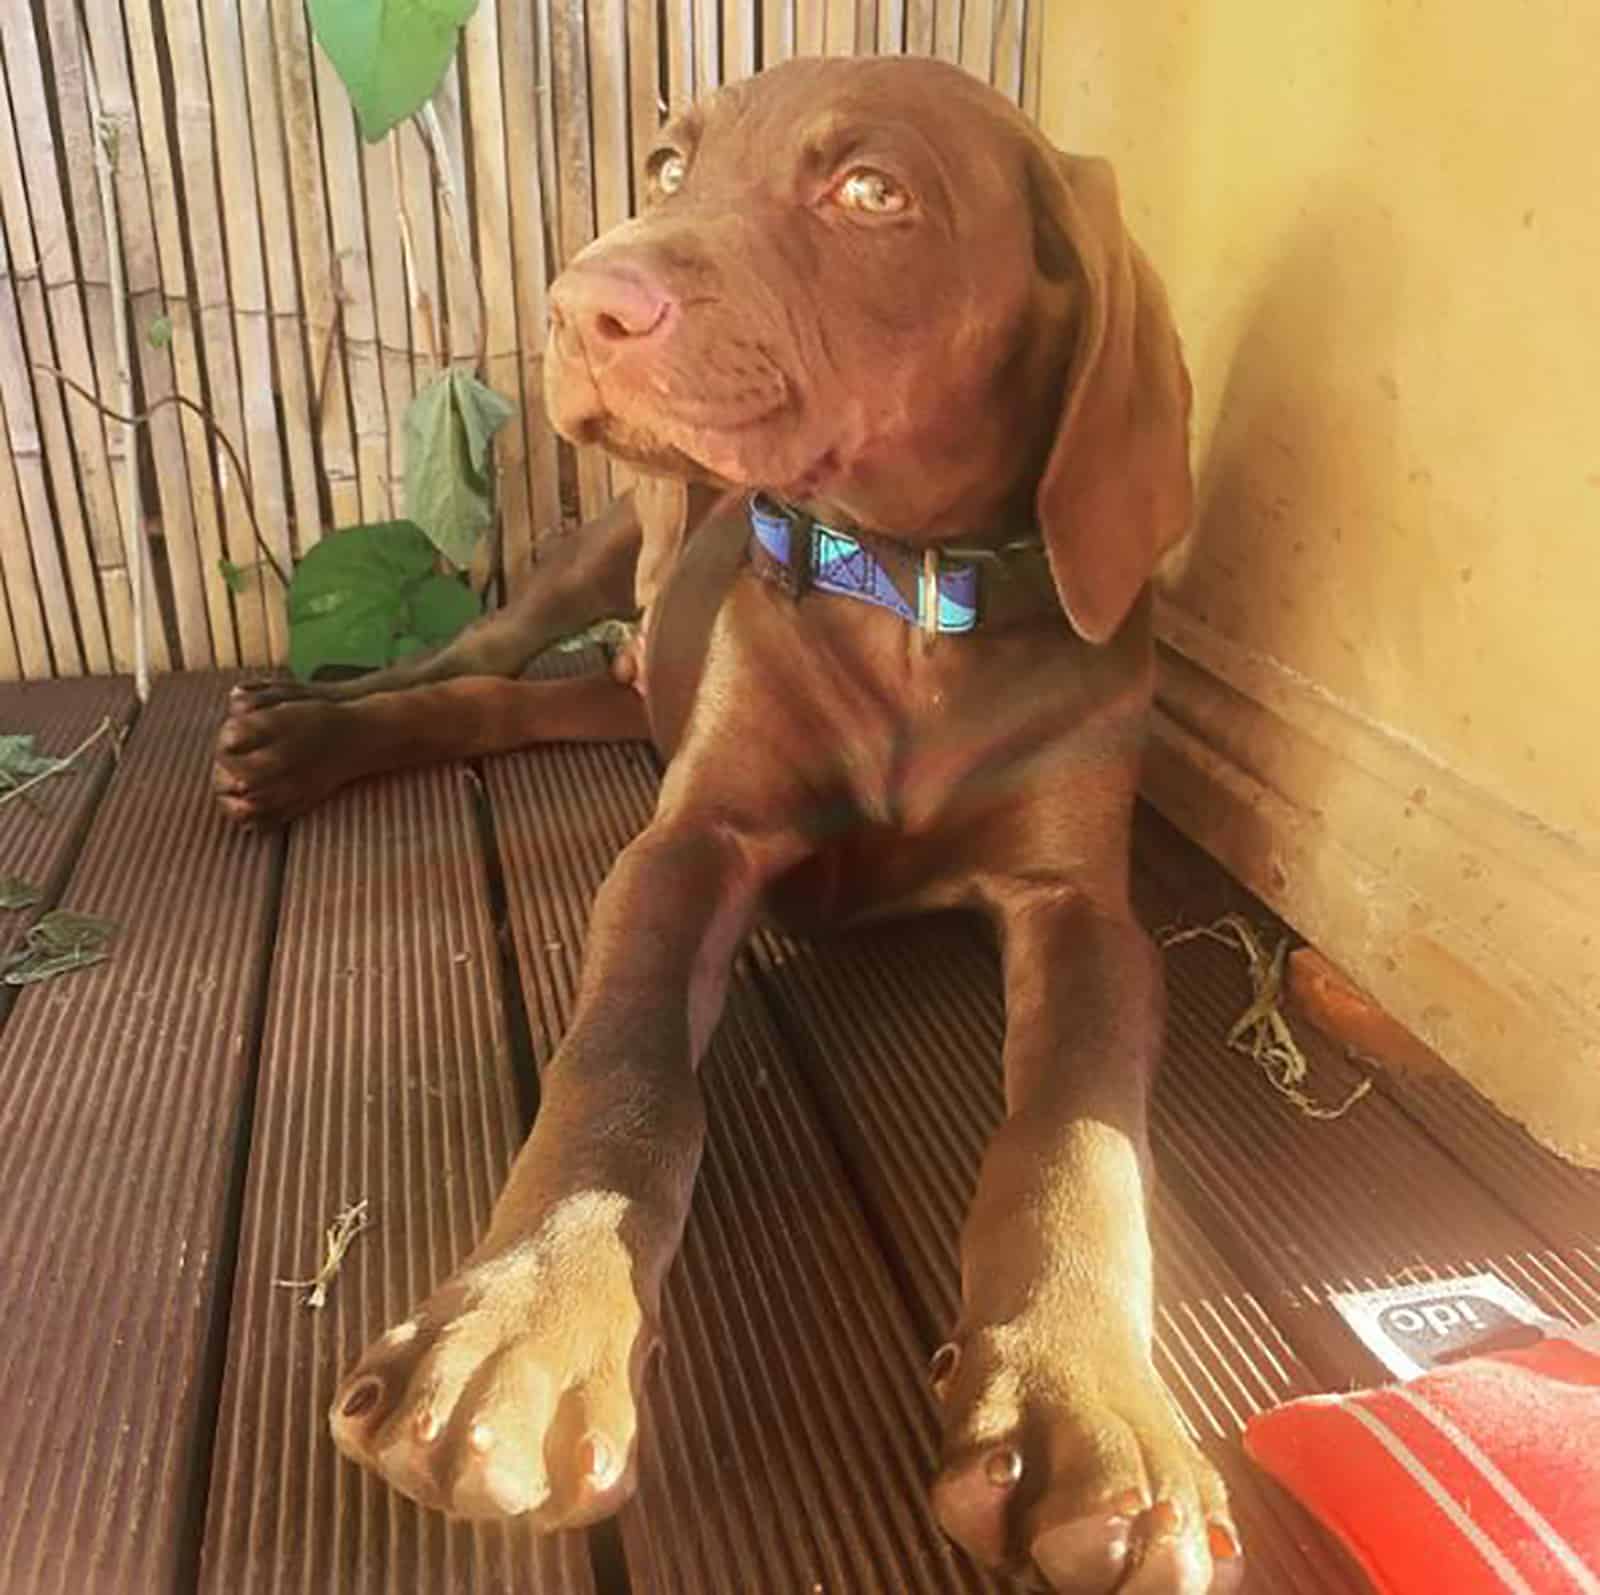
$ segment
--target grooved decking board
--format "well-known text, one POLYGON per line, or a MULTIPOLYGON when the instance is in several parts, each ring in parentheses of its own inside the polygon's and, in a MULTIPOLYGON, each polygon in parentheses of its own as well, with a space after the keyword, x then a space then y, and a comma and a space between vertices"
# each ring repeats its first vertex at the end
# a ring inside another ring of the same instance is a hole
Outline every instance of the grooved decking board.
MULTIPOLYGON (((1504 1202, 1478 1183, 1450 1146, 1441 1145, 1379 1089, 1337 1121, 1308 1120, 1276 1094, 1252 1062, 1226 1049, 1222 1038, 1251 995, 1241 959, 1226 947, 1201 939, 1168 949, 1168 1047, 1155 1102, 1155 1123, 1164 1171, 1290 1340, 1330 1388, 1384 1377, 1377 1364, 1325 1303, 1329 1291, 1488 1270, 1573 1323, 1600 1319, 1600 1272, 1580 1248, 1553 1248, 1504 1202)), ((1226 905, 1241 907, 1268 928, 1274 921, 1233 883, 1208 881, 1208 863, 1199 857, 1185 885, 1184 857, 1197 851, 1159 822, 1149 821, 1136 851, 1135 896, 1148 925, 1209 923, 1226 905)), ((1357 1075, 1310 1027, 1302 1027, 1314 1095, 1337 1102, 1357 1075)))
POLYGON ((288 850, 200 1582, 213 1595, 370 1594, 448 1591, 455 1595, 589 1595, 593 1582, 582 1536, 541 1539, 522 1526, 475 1528, 418 1508, 336 1454, 325 1420, 336 1382, 355 1355, 445 1277, 480 1232, 524 1125, 504 1018, 499 963, 470 779, 461 766, 360 784, 293 827, 288 850), (323 1226, 348 1202, 369 1200, 375 1227, 355 1239, 324 1311, 312 1311, 277 1280, 312 1275, 321 1259, 323 1226))
MULTIPOLYGON (((924 1487, 933 1467, 934 1418, 920 1379, 928 1349, 916 1335, 747 973, 740 972, 702 1073, 709 1119, 707 1152, 682 1254, 670 1278, 664 1312, 667 1355, 648 1392, 638 1498, 622 1517, 623 1540, 633 1595, 917 1595, 997 1588, 942 1539, 927 1510, 924 1487)), ((491 763, 487 772, 535 1049, 547 1057, 571 1011, 590 897, 616 853, 644 822, 654 801, 654 770, 642 747, 556 747, 491 763)))
MULTIPOLYGON (((765 981, 781 1009, 785 1033, 800 1039, 808 1054, 830 1127, 916 1304, 926 1342, 943 1340, 959 1309, 958 1235, 987 1136, 1003 1115, 1000 1061, 1004 1009, 997 972, 964 921, 944 917, 891 926, 831 943, 803 944, 770 935, 757 943, 765 981)), ((1157 1363, 1197 1435, 1228 1478, 1251 1566, 1251 1589, 1266 1595, 1352 1595, 1366 1585, 1287 1497, 1249 1468, 1236 1442, 1248 1416, 1316 1386, 1310 1375, 1212 1245, 1168 1193, 1158 1187, 1153 1199, 1152 1227, 1157 1259, 1157 1363)))
MULTIPOLYGON (((26 912, 0 910, 0 959, 16 944, 29 924, 56 902, 114 762, 114 740, 108 736, 94 743, 67 772, 50 778, 0 807, 0 877, 17 876, 42 889, 41 903, 26 912)), ((120 730, 132 715, 135 701, 131 683, 120 679, 86 678, 70 680, 0 684, 0 735, 32 733, 35 752, 61 758, 70 754, 108 718, 120 730)), ((0 987, 0 1020, 13 1002, 16 988, 0 987)))
POLYGON ((1579 1168, 1553 1155, 1461 1079, 1390 1074, 1380 1077, 1380 1088, 1434 1139, 1447 1146, 1469 1172, 1553 1246, 1586 1249, 1591 1256, 1600 1251, 1600 1170, 1579 1168))
POLYGON ((0 1499, 0 1587, 10 1595, 146 1595, 175 1588, 193 1562, 192 1519, 211 1422, 213 1368, 207 1344, 226 1278, 233 1186, 240 1157, 279 845, 230 830, 215 812, 208 779, 211 740, 224 685, 217 677, 162 678, 134 728, 63 896, 64 907, 108 916, 122 925, 109 962, 24 990, 6 1027, 0 1077, 0 1263, 7 1309, 0 1317, 0 1499))

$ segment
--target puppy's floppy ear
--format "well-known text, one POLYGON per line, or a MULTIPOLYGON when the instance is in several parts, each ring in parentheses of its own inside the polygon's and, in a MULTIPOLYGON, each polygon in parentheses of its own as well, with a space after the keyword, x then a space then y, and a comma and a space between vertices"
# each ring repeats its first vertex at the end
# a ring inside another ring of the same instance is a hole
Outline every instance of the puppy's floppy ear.
POLYGON ((1061 419, 1035 502, 1055 583, 1071 625, 1088 641, 1105 642, 1118 630, 1161 557, 1186 532, 1193 507, 1187 436, 1191 387, 1161 284, 1123 226, 1114 175, 1106 161, 1049 153, 1031 161, 1039 270, 1051 278, 1077 273, 1079 330, 1063 393, 1061 419))

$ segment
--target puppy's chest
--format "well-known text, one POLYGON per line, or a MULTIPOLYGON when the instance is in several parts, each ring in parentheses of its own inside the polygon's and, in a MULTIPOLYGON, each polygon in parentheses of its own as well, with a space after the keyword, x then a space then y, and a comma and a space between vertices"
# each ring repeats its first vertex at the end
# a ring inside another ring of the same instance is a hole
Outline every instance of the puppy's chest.
POLYGON ((1072 744, 1091 731, 1105 696, 1053 632, 1034 637, 925 637, 887 617, 810 596, 793 605, 784 628, 785 660, 774 671, 773 709, 804 728, 795 749, 804 762, 826 761, 826 785, 844 788, 852 804, 873 823, 909 833, 931 833, 954 814, 1031 782, 1070 759, 1072 744))

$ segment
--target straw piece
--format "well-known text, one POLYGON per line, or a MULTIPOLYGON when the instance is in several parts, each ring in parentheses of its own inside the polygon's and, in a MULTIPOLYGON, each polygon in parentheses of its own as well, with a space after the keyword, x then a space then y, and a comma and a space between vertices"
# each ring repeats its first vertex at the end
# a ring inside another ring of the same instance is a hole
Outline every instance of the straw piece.
POLYGON ((1330 1106, 1317 1102, 1304 1087, 1311 1065, 1282 1012, 1283 974, 1289 945, 1287 936, 1280 939, 1269 954, 1261 933, 1242 915, 1228 913, 1209 925, 1186 928, 1169 928, 1156 934, 1157 943, 1165 950, 1202 937, 1241 952, 1247 963, 1253 998, 1224 1037, 1226 1046, 1254 1060, 1273 1087, 1305 1117, 1317 1120, 1335 1120, 1345 1115, 1372 1087, 1371 1077, 1360 1080, 1340 1103, 1330 1106))
POLYGON ((277 1279, 274 1283, 282 1288, 309 1289, 301 1304, 312 1310, 319 1310, 326 1305, 329 1288, 339 1273, 344 1259, 355 1239, 363 1232, 372 1227, 368 1199, 363 1199, 342 1209, 329 1224, 324 1233, 325 1252, 323 1262, 314 1276, 306 1280, 277 1279))

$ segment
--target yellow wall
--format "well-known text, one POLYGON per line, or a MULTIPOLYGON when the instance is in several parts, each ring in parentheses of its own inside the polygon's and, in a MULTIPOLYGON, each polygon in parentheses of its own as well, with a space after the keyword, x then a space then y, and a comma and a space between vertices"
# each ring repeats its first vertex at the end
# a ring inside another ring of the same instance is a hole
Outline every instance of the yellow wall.
POLYGON ((1196 381, 1197 531, 1168 574, 1163 731, 1154 764, 1155 796, 1473 1077, 1546 1134, 1600 1157, 1600 376, 1600 5, 1554 0, 1498 7, 1447 0, 1148 0, 1139 6, 1048 0, 1041 118, 1058 145, 1114 159, 1131 224, 1168 282, 1196 381))

